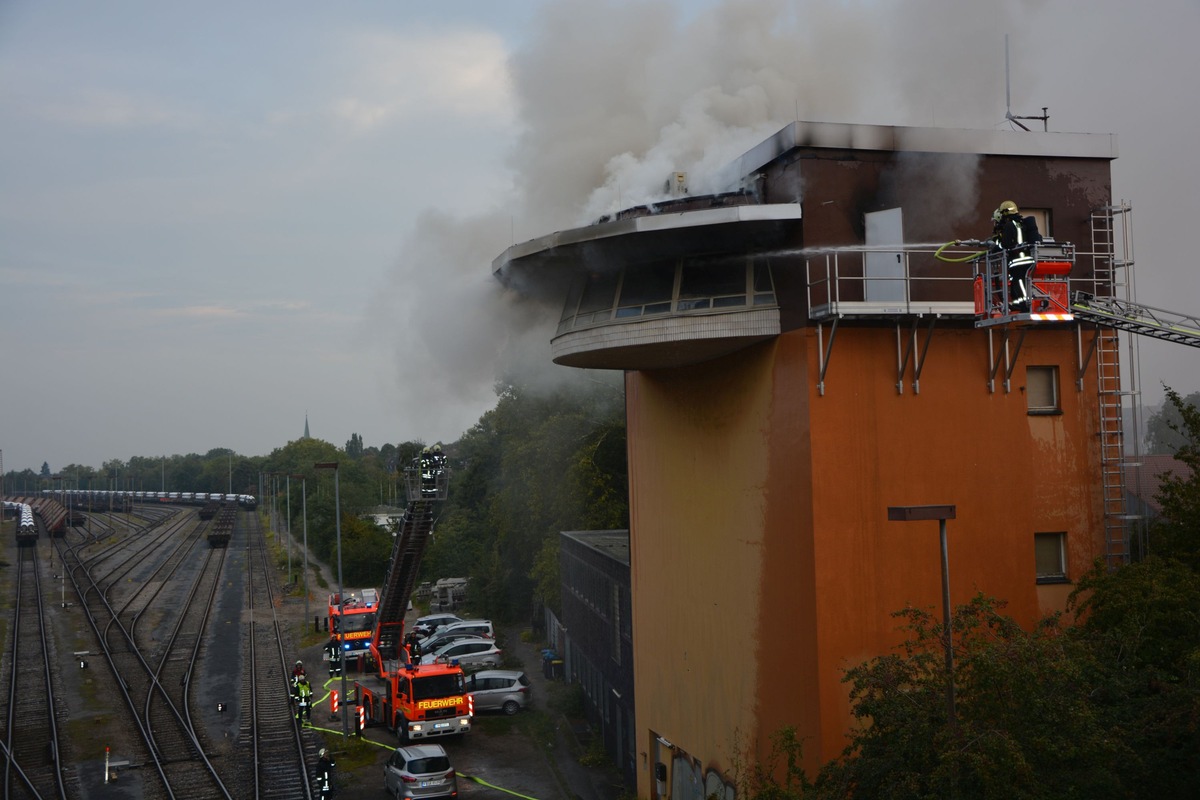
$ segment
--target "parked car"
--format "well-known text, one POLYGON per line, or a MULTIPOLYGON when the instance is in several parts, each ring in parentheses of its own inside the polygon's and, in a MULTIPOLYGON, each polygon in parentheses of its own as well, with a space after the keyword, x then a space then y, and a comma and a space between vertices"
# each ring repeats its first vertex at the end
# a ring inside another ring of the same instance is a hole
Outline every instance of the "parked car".
POLYGON ((495 641, 484 639, 471 639, 452 642, 437 650, 422 657, 422 664, 430 664, 440 659, 455 660, 462 666, 471 666, 494 667, 500 663, 501 650, 495 646, 495 641))
POLYGON ((434 631, 433 636, 449 633, 468 633, 495 639, 494 628, 490 620, 482 619, 472 619, 470 620, 462 620, 441 626, 434 631))
POLYGON ((445 646, 453 642, 472 639, 477 640, 483 640, 492 641, 486 637, 468 633, 448 633, 446 634, 436 634, 426 639, 419 642, 420 651, 422 655, 435 652, 445 646))
POLYGON ((463 621, 461 618, 453 614, 443 613, 425 615, 417 619, 414 624, 412 630, 418 637, 426 637, 435 631, 438 627, 454 623, 463 621))
POLYGON ((524 672, 505 670, 484 670, 467 677, 467 691, 474 696, 474 706, 476 710, 500 710, 511 716, 532 703, 531 690, 531 682, 524 672))
POLYGON ((441 797, 456 798, 458 793, 456 774, 443 747, 437 744, 423 744, 397 748, 389 758, 384 768, 385 792, 398 800, 441 797))

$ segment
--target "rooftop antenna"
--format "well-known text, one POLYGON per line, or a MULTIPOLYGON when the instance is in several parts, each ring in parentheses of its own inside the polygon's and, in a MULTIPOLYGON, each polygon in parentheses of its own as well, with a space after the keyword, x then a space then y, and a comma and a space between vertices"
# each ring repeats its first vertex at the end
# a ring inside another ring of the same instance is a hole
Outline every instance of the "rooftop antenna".
POLYGON ((1020 116, 1014 115, 1011 111, 1011 95, 1009 69, 1009 39, 1008 34, 1005 34, 1005 66, 1006 88, 1006 119, 1026 131, 1031 130, 1019 120, 1039 120, 1043 122, 1044 132, 1048 131, 1048 107, 1042 107, 1043 115, 1039 116, 1020 116))

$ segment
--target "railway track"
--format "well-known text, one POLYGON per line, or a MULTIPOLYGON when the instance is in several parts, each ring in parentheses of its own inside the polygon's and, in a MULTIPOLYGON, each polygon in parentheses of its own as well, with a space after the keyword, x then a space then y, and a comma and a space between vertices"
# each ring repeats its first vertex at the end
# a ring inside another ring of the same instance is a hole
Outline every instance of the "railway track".
POLYGON ((70 543, 56 542, 103 661, 93 672, 125 734, 120 735, 128 780, 139 781, 139 796, 150 798, 313 798, 306 764, 315 764, 319 741, 296 721, 288 696, 289 659, 285 650, 286 632, 276 613, 278 601, 272 578, 274 569, 256 513, 239 513, 230 547, 213 548, 207 544, 207 527, 192 514, 95 516, 88 531, 74 529, 70 543), (214 719, 210 708, 196 709, 197 686, 211 695, 213 683, 241 691, 235 702, 237 717, 214 719), (205 654, 213 641, 220 641, 216 662, 205 664, 205 654), (236 727, 221 736, 221 727, 227 723, 236 727))
POLYGON ((288 699, 289 659, 284 650, 284 637, 276 610, 277 601, 272 579, 272 567, 257 515, 250 515, 250 528, 247 532, 247 565, 246 606, 251 620, 244 634, 244 647, 249 667, 243 670, 243 697, 247 699, 247 712, 243 716, 240 744, 252 752, 253 798, 282 798, 311 800, 315 793, 310 785, 307 763, 316 763, 318 744, 313 737, 305 735, 288 699))
POLYGON ((7 710, 3 740, 4 767, 3 782, 3 798, 67 798, 70 780, 65 774, 63 751, 59 730, 63 710, 56 701, 55 683, 56 679, 52 666, 56 661, 48 634, 37 547, 20 547, 16 574, 16 601, 8 662, 7 710))

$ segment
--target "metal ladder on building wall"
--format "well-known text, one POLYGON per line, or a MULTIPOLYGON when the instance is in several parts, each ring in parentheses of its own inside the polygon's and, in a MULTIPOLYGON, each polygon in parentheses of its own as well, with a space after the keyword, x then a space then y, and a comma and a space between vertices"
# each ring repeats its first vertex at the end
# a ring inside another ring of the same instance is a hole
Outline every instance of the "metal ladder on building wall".
MULTIPOLYGON (((1119 331, 1112 327, 1097 327, 1095 352, 1099 395, 1099 420, 1098 433, 1100 441, 1105 537, 1105 559, 1110 569, 1128 563, 1131 553, 1131 539, 1140 539, 1143 534, 1140 525, 1135 524, 1141 516, 1127 514, 1125 469, 1128 463, 1125 452, 1124 419, 1126 400, 1130 401, 1135 427, 1137 422, 1136 407, 1140 392, 1137 386, 1137 342, 1130 341, 1130 358, 1127 364, 1128 386, 1122 387, 1119 331)), ((1090 217, 1095 294, 1133 301, 1130 205, 1123 204, 1095 209, 1090 217)))

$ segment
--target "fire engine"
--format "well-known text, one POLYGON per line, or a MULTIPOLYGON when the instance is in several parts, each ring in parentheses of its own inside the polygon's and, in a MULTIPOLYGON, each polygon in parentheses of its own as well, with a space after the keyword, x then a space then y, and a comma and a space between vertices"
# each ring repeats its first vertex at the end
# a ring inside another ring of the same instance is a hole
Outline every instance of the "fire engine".
POLYGON ((342 646, 344 658, 350 659, 369 654, 370 638, 375 625, 378 606, 378 592, 372 588, 347 592, 344 603, 337 593, 330 594, 328 604, 328 617, 331 637, 337 639, 342 646))
POLYGON ((439 449, 426 451, 404 471, 408 502, 395 543, 381 595, 369 645, 377 675, 363 676, 355 684, 361 718, 367 724, 381 724, 396 732, 402 742, 469 732, 473 716, 473 700, 466 690, 465 673, 456 662, 418 665, 404 644, 404 616, 414 587, 419 565, 432 531, 436 504, 446 499, 449 477, 445 458, 439 449))

